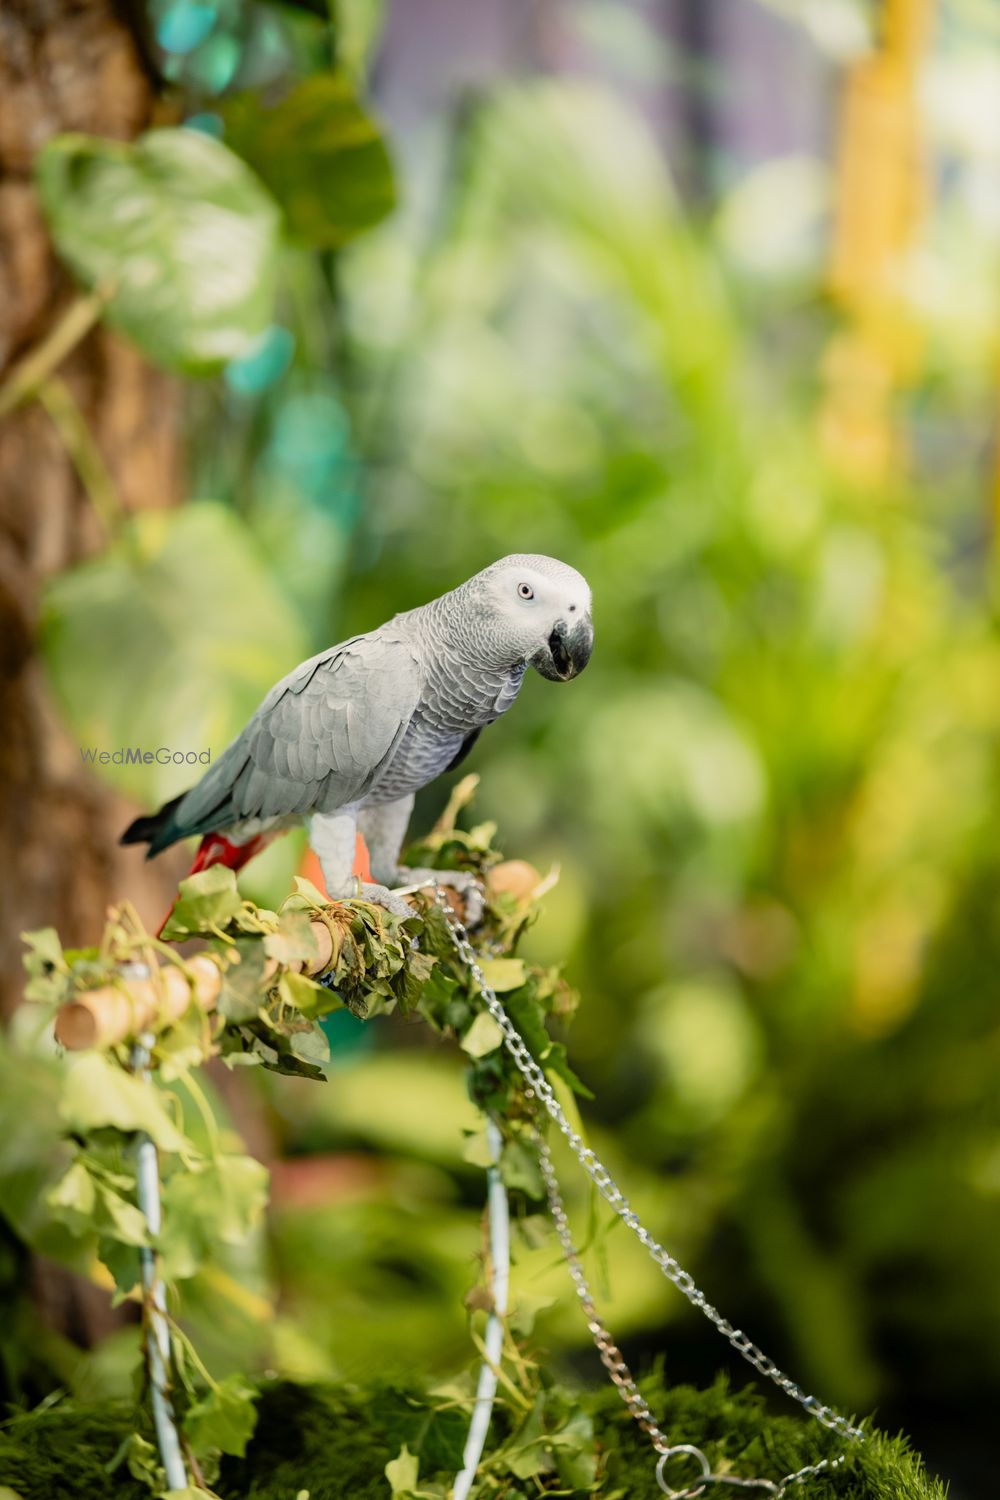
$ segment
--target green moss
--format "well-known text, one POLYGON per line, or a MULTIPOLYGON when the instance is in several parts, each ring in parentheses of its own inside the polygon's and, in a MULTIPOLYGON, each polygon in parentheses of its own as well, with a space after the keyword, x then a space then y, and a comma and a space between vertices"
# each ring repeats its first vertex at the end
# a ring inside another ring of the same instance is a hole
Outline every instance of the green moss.
MULTIPOLYGON (((225 1500, 287 1500, 306 1488, 312 1500, 389 1500, 383 1468, 404 1443, 421 1458, 421 1481, 449 1482, 455 1472, 466 1432, 461 1411, 433 1409, 419 1395, 386 1388, 365 1392, 281 1384, 268 1387, 260 1397, 258 1430, 244 1461, 226 1459, 216 1487, 225 1500)), ((149 1500, 149 1491, 121 1465, 111 1474, 108 1467, 132 1427, 135 1411, 125 1404, 80 1405, 67 1400, 11 1417, 0 1433, 0 1485, 10 1486, 25 1500, 149 1500)), ((737 1474, 777 1478, 802 1465, 845 1451, 843 1440, 812 1422, 766 1412, 762 1398, 751 1390, 732 1395, 723 1379, 704 1392, 680 1386, 665 1391, 660 1377, 651 1376, 642 1383, 646 1397, 675 1440, 703 1445, 712 1463, 726 1459, 737 1474)), ((833 1474, 813 1477, 799 1493, 807 1500, 946 1500, 943 1486, 927 1477, 905 1440, 875 1433, 863 1444, 849 1445, 849 1462, 833 1474)), ((593 1418, 601 1458, 598 1495, 660 1500, 651 1450, 611 1388, 585 1393, 584 1404, 593 1418)), ((491 1493, 510 1497, 538 1495, 535 1481, 509 1479, 491 1493)), ((674 1482, 688 1481, 689 1470, 677 1469, 674 1482)), ((501 1412, 496 1429, 502 1437, 506 1423, 501 1412)))
MULTIPOLYGON (((873 1432, 864 1443, 851 1443, 813 1421, 767 1411, 763 1397, 750 1388, 734 1395, 722 1377, 707 1391, 680 1385, 665 1391, 659 1378, 651 1377, 639 1383, 662 1427, 674 1441, 702 1446, 715 1469, 726 1459, 733 1473, 776 1480, 804 1465, 847 1452, 847 1463, 832 1473, 811 1477, 807 1484, 790 1492, 809 1500, 946 1500, 942 1484, 928 1477, 919 1458, 913 1455, 906 1439, 873 1432)), ((608 1386, 588 1397, 598 1439, 606 1448, 606 1494, 621 1490, 634 1500, 662 1500, 650 1455, 650 1445, 625 1410, 616 1392, 608 1386)), ((669 1471, 675 1485, 690 1482, 697 1470, 680 1463, 669 1471)))

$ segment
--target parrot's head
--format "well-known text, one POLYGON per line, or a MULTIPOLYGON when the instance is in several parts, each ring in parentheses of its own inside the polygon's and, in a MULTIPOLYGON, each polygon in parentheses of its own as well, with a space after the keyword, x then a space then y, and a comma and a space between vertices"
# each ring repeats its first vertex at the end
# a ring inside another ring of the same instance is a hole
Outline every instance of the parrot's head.
POLYGON ((511 666, 526 662, 551 681, 568 681, 580 673, 589 661, 593 645, 590 587, 580 573, 560 561, 543 555, 515 554, 502 559, 476 577, 484 585, 492 635, 508 654, 511 666))

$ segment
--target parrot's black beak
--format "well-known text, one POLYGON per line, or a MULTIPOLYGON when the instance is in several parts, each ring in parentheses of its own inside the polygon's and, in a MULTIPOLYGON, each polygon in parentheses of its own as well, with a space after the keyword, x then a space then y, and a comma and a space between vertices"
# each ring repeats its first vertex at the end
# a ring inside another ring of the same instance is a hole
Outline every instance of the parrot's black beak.
POLYGON ((588 616, 584 616, 570 627, 565 621, 558 621, 547 639, 546 645, 530 658, 531 663, 542 676, 552 681, 568 681, 580 673, 588 663, 592 652, 594 635, 592 622, 588 616))

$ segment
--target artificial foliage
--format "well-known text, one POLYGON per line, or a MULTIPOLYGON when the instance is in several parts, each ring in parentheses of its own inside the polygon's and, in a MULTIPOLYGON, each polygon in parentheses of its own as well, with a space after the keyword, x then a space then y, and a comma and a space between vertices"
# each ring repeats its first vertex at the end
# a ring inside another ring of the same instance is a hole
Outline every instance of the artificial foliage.
MULTIPOLYGON (((237 1249, 254 1236, 268 1201, 267 1171, 215 1119, 197 1073, 215 1057, 231 1068, 262 1068, 324 1083, 331 1052, 323 1018, 342 1008, 367 1021, 397 1009, 421 1017, 440 1035, 455 1040, 468 1056, 468 1092, 481 1109, 501 1121, 505 1140, 499 1169, 515 1198, 543 1195, 533 1144, 538 1122, 495 1022, 482 1010, 435 896, 416 892, 411 917, 402 919, 364 900, 330 902, 304 878, 276 912, 242 898, 231 871, 216 865, 184 880, 160 938, 147 932, 128 903, 111 911, 100 943, 84 949, 64 950, 52 928, 26 935, 27 998, 59 1016, 82 998, 116 989, 135 1000, 135 976, 127 966, 141 961, 162 991, 163 1005, 142 1030, 143 1071, 137 1072, 134 1035, 115 1036, 68 1059, 58 1089, 62 1149, 42 1169, 33 1200, 40 1203, 29 1239, 52 1252, 52 1230, 72 1249, 72 1261, 113 1283, 115 1301, 141 1301, 140 1249, 153 1247, 168 1295, 172 1336, 172 1388, 189 1464, 200 1486, 213 1483, 221 1454, 242 1456, 254 1430, 256 1386, 239 1372, 214 1379, 184 1327, 185 1288, 223 1247, 237 1249), (135 1144, 145 1134, 159 1148, 163 1228, 153 1240, 138 1202, 135 1144), (193 943, 218 973, 211 1009, 200 1004, 193 943), (190 984, 179 1014, 166 1005, 172 969, 190 984), (317 930, 328 937, 320 961, 317 930)), ((566 1094, 583 1088, 545 1027, 549 1015, 570 1016, 577 999, 555 970, 532 967, 516 955, 517 944, 536 912, 537 874, 501 860, 493 846, 494 824, 462 830, 455 820, 476 786, 471 776, 458 785, 440 819, 413 855, 438 867, 476 876, 486 896, 476 930, 483 966, 539 1063, 566 1094)), ((156 1451, 137 1430, 126 1445, 130 1472, 163 1489, 156 1451)), ((563 1475, 580 1474, 557 1443, 563 1475)), ((542 1427, 521 1443, 540 1444, 542 1427)), ((540 1394, 520 1398, 530 1411, 540 1394)))

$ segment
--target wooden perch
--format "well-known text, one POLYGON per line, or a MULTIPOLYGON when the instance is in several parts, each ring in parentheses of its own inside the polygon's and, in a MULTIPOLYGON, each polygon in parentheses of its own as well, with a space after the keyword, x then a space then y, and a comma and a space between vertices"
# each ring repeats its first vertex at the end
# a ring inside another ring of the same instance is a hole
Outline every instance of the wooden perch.
POLYGON ((180 1018, 193 1002, 206 1012, 214 1009, 221 986, 221 974, 218 964, 207 955, 202 954, 190 959, 188 965, 194 976, 193 987, 179 967, 167 966, 161 969, 156 979, 130 979, 119 986, 107 985, 81 994, 61 1007, 55 1021, 55 1039, 69 1050, 110 1047, 153 1026, 162 1026, 180 1018))
MULTIPOLYGON (((194 978, 193 987, 180 967, 165 964, 154 979, 131 979, 83 992, 60 1007, 55 1020, 55 1039, 68 1050, 105 1049, 149 1029, 157 1030, 178 1020, 193 1002, 206 1013, 215 1009, 222 981, 219 963, 209 954, 199 954, 187 961, 194 978)), ((317 952, 307 963, 288 966, 312 975, 324 972, 331 964, 334 943, 328 925, 320 919, 311 923, 317 952)), ((272 978, 279 966, 272 958, 265 964, 264 980, 272 978)))

